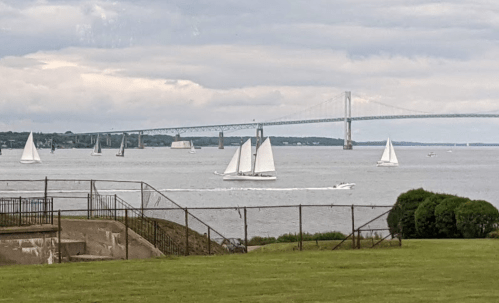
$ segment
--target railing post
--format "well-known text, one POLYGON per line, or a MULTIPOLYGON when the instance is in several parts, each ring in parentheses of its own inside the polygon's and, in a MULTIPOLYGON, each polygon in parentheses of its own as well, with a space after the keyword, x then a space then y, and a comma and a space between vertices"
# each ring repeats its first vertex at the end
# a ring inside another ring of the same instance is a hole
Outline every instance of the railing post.
POLYGON ((20 227, 22 224, 22 197, 19 197, 19 219, 18 223, 20 227))
POLYGON ((247 209, 248 208, 244 207, 244 229, 245 245, 245 251, 247 254, 248 250, 248 246, 247 229, 247 209))
POLYGON ((299 208, 299 225, 300 241, 299 246, 300 244, 300 251, 304 250, 303 249, 303 242, 302 225, 302 206, 300 203, 299 208))
POLYGON ((115 193, 114 198, 114 219, 116 222, 117 218, 117 196, 115 193))
POLYGON ((58 210, 58 252, 59 250, 58 257, 58 262, 61 263, 62 263, 62 252, 61 235, 61 212, 62 211, 58 210))
POLYGON ((360 230, 361 229, 357 230, 357 249, 360 249, 361 247, 361 235, 360 230))
POLYGON ((51 217, 51 225, 53 225, 54 224, 53 219, 54 215, 53 210, 53 197, 51 197, 50 209, 51 217))
POLYGON ((141 207, 142 219, 144 216, 144 202, 143 187, 143 183, 145 182, 141 182, 141 207))
POLYGON ((354 217, 354 206, 352 203, 351 208, 352 224, 352 248, 355 249, 355 234, 354 217))
POLYGON ((211 255, 211 239, 210 232, 210 228, 208 225, 207 241, 208 239, 208 255, 211 255))
POLYGON ((90 198, 90 194, 87 194, 87 219, 90 219, 90 211, 91 205, 90 207, 91 203, 90 198))
POLYGON ((48 179, 46 175, 45 179, 44 190, 44 216, 46 219, 47 213, 47 195, 48 179))
POLYGON ((153 222, 154 222, 154 247, 158 246, 156 244, 156 240, 157 242, 156 238, 158 231, 158 223, 155 219, 153 222))
POLYGON ((126 258, 124 259, 128 260, 129 256, 128 235, 128 209, 125 209, 125 240, 126 254, 126 258))
POLYGON ((186 235, 185 233, 186 238, 185 251, 185 256, 188 256, 189 254, 189 245, 188 230, 188 210, 189 209, 185 208, 185 221, 186 235))

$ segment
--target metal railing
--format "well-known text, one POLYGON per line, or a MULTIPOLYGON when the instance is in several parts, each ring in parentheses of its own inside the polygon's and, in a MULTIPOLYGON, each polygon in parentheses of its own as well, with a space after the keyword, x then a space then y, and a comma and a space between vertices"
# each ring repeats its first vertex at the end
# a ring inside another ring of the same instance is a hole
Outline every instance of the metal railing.
POLYGON ((49 197, 43 198, 27 198, 18 197, 14 198, 0 198, 0 227, 23 226, 46 224, 53 224, 53 199, 49 197))

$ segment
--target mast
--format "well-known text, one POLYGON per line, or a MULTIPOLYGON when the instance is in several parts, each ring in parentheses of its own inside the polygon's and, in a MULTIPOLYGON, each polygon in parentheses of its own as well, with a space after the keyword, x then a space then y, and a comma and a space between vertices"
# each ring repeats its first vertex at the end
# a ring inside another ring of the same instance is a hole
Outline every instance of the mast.
POLYGON ((243 143, 243 139, 241 137, 241 142, 239 150, 238 160, 237 163, 236 172, 239 176, 240 171, 239 173, 239 170, 240 163, 241 153, 243 143))
MULTIPOLYGON (((256 146, 255 154, 254 155, 255 159, 254 159, 252 171, 252 175, 255 175, 255 172, 256 160, 258 152, 259 146, 256 146)), ((258 138, 257 139, 258 141, 258 138)))

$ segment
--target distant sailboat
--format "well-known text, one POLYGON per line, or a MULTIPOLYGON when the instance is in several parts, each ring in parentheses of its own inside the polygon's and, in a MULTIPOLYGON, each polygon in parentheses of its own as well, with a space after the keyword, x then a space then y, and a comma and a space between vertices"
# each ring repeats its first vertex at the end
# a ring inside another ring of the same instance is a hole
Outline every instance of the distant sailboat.
POLYGON ((190 149, 189 153, 193 154, 196 153, 195 148, 191 139, 190 145, 190 149))
POLYGON ((377 162, 377 166, 380 167, 395 167, 399 165, 398 162, 393 146, 389 138, 388 138, 383 154, 380 161, 377 162))
POLYGON ((268 137, 257 150, 255 157, 255 161, 252 168, 251 139, 249 139, 237 149, 225 171, 223 179, 225 181, 269 181, 276 180, 276 176, 268 175, 264 175, 263 173, 275 172, 275 168, 272 150, 270 140, 268 137))
POLYGON ((25 164, 30 164, 41 163, 41 160, 34 144, 32 132, 31 132, 26 142, 23 153, 21 158, 20 163, 25 164))
POLYGON ((55 145, 52 138, 51 143, 51 153, 53 154, 54 153, 56 148, 55 149, 55 145))
POLYGON ((93 156, 100 156, 102 155, 100 142, 99 135, 100 134, 98 134, 94 148, 91 154, 93 156))
POLYGON ((119 151, 118 152, 115 156, 124 157, 125 145, 125 134, 124 135, 123 133, 122 140, 119 151))

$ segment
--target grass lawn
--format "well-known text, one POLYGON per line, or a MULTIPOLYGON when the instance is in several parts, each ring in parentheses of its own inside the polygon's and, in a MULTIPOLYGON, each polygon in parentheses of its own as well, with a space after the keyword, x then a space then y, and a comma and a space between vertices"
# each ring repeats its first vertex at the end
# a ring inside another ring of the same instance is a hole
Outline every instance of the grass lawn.
POLYGON ((256 252, 243 255, 201 256, 153 259, 132 261, 116 261, 39 266, 12 266, 0 267, 0 302, 211 302, 499 302, 499 289, 497 282, 499 275, 499 240, 482 239, 478 240, 404 240, 402 248, 395 248, 332 251, 328 250, 305 251, 301 252, 275 249, 268 252, 256 252))

